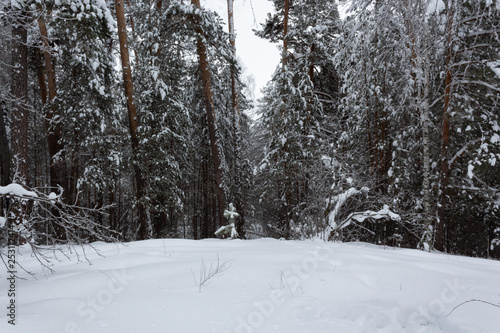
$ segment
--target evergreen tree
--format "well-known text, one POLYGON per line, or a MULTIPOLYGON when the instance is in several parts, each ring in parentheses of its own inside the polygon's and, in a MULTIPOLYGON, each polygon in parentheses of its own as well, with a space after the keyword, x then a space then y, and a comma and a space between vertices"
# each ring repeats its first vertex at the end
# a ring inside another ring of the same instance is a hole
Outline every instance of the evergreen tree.
POLYGON ((289 2, 275 1, 276 14, 269 16, 261 31, 257 32, 259 36, 275 42, 282 41, 282 66, 276 71, 265 95, 261 122, 265 123, 268 140, 267 154, 262 162, 260 170, 268 169, 268 179, 261 199, 272 202, 274 214, 269 216, 278 223, 270 226, 280 235, 290 237, 292 232, 310 228, 310 203, 312 196, 309 187, 318 180, 313 172, 321 161, 321 145, 320 138, 323 109, 319 97, 322 93, 316 89, 314 84, 316 71, 322 74, 332 60, 328 49, 338 24, 338 14, 335 3, 331 1, 323 1, 312 6, 312 2, 304 1, 289 2))

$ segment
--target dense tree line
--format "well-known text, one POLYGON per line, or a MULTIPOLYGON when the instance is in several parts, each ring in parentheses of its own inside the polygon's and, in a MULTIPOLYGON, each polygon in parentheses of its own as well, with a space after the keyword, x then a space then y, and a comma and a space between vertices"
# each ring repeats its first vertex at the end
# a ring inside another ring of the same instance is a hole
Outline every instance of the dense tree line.
POLYGON ((264 230, 286 237, 322 236, 327 239, 360 240, 383 244, 425 248, 477 256, 497 256, 500 227, 498 162, 499 154, 500 81, 499 70, 499 5, 497 1, 468 0, 427 1, 423 0, 385 1, 354 0, 340 3, 349 10, 344 18, 340 19, 335 1, 275 0, 275 14, 270 15, 258 34, 282 45, 282 64, 268 86, 261 108, 262 118, 255 127, 255 142, 266 147, 256 168, 253 202, 264 230))
MULTIPOLYGON (((66 204, 95 210, 95 221, 118 231, 125 240, 159 237, 212 237, 215 229, 225 223, 223 214, 227 204, 233 201, 241 211, 246 178, 241 176, 248 168, 241 159, 242 131, 248 131, 248 119, 243 112, 250 104, 241 93, 240 70, 234 53, 233 36, 226 32, 219 16, 200 7, 199 1, 64 1, 30 1, 2 2, 0 9, 1 19, 2 69, 1 73, 2 139, 9 144, 2 145, 2 186, 14 182, 48 195, 52 192, 60 194, 66 204), (235 79, 227 81, 228 72, 235 79)), ((13 212, 13 199, 2 198, 3 216, 13 216, 12 228, 30 218, 13 212)), ((49 223, 47 233, 56 234, 55 240, 65 241, 65 231, 49 223)), ((27 208, 23 210, 29 215, 33 211, 27 208)))
POLYGON ((482 256, 499 257, 500 239, 499 180, 500 146, 500 43, 498 32, 500 5, 496 0, 356 0, 339 2, 349 11, 341 17, 336 0, 273 0, 275 9, 255 34, 279 45, 282 58, 258 105, 260 119, 250 119, 244 112, 253 107, 243 94, 242 74, 236 56, 232 0, 228 0, 228 33, 218 14, 202 8, 198 0, 105 1, 101 0, 21 0, 0 2, 0 100, 1 186, 15 183, 34 190, 49 203, 54 194, 62 201, 54 207, 40 210, 29 200, 3 194, 1 201, 2 216, 9 217, 2 229, 17 230, 29 224, 31 237, 39 243, 64 242, 79 236, 89 242, 107 230, 116 230, 123 241, 162 237, 207 238, 227 222, 223 213, 233 202, 240 217, 235 225, 240 237, 268 236, 290 238, 320 237, 330 240, 356 240, 482 256), (68 222, 67 206, 75 214, 82 213, 92 226, 76 234, 65 227, 68 222))

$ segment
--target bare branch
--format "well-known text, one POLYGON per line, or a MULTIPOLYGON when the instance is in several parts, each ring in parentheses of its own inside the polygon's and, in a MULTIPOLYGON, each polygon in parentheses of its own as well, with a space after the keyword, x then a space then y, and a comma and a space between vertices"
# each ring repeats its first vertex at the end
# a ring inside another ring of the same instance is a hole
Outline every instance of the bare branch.
POLYGON ((500 308, 500 305, 496 304, 486 301, 478 299, 472 299, 465 301, 454 307, 446 317, 450 316, 457 308, 467 303, 474 302, 479 302, 483 303, 496 307, 500 308))
POLYGON ((193 270, 191 270, 193 277, 194 281, 199 288, 199 292, 201 292, 202 286, 207 285, 210 281, 213 278, 220 275, 230 268, 231 264, 229 260, 222 263, 221 264, 219 256, 217 253, 217 261, 216 265, 210 264, 210 267, 207 267, 205 263, 203 257, 202 259, 200 267, 198 279, 193 270))

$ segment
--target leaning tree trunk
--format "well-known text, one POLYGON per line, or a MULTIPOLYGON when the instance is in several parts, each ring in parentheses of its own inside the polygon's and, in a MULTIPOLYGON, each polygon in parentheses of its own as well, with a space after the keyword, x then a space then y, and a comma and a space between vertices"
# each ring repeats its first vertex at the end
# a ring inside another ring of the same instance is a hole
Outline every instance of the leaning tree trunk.
POLYGON ((125 15, 124 11, 123 0, 115 0, 115 3, 120 50, 125 94, 127 106, 129 122, 129 127, 133 156, 133 167, 135 176, 136 190, 136 197, 138 205, 138 218, 139 220, 138 239, 146 239, 151 237, 152 229, 148 220, 147 207, 143 201, 145 189, 145 183, 141 169, 139 165, 139 140, 137 132, 138 130, 138 118, 133 93, 133 85, 130 61, 127 38, 125 15))
MULTIPOLYGON (((216 119, 211 84, 211 78, 208 66, 207 53, 206 45, 205 45, 201 36, 203 30, 199 27, 199 19, 195 17, 195 22, 198 26, 196 29, 198 35, 197 40, 197 51, 199 59, 200 68, 202 79, 205 104, 210 141, 214 171, 214 176, 217 189, 216 190, 218 205, 218 215, 219 227, 225 224, 224 215, 224 211, 226 204, 225 195, 222 180, 222 175, 220 155, 218 143, 218 139, 215 124, 216 119)), ((200 1, 198 0, 191 0, 191 4, 201 10, 200 1)))

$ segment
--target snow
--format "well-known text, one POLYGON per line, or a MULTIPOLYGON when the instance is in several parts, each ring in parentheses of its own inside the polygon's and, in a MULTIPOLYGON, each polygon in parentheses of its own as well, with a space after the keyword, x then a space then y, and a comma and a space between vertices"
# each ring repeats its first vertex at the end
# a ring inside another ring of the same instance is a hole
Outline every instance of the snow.
POLYGON ((115 20, 110 10, 109 9, 107 4, 105 0, 96 0, 96 3, 97 7, 101 9, 101 13, 99 13, 99 17, 103 17, 101 15, 103 14, 106 21, 109 29, 111 30, 115 30, 117 25, 115 20))
POLYGON ((427 7, 427 15, 438 14, 445 10, 445 4, 443 0, 430 0, 427 7))
POLYGON ((474 173, 473 172, 474 166, 471 164, 468 165, 468 170, 467 174, 470 179, 472 179, 474 177, 474 173))
POLYGON ((223 226, 218 229, 214 234, 219 237, 228 237, 232 239, 240 238, 239 237, 239 235, 237 231, 236 230, 235 223, 230 223, 229 225, 223 226))
POLYGON ((380 210, 376 212, 374 211, 368 211, 362 212, 352 216, 352 220, 353 219, 359 222, 362 222, 368 218, 372 218, 377 220, 380 219, 388 217, 392 220, 400 221, 401 217, 397 214, 393 212, 390 210, 388 205, 384 205, 384 207, 380 210))
POLYGON ((365 192, 367 192, 370 190, 368 188, 364 187, 359 190, 353 187, 352 187, 345 191, 345 192, 333 197, 331 201, 336 203, 334 208, 329 214, 329 224, 334 230, 337 227, 336 218, 339 212, 341 207, 343 206, 347 199, 348 199, 354 195, 365 192))
POLYGON ((9 184, 6 186, 0 186, 0 195, 10 195, 22 197, 37 197, 36 193, 25 189, 23 186, 18 184, 12 183, 13 184, 9 184))
POLYGON ((47 199, 54 202, 55 201, 59 199, 60 197, 60 195, 55 194, 57 193, 52 192, 51 191, 47 197, 47 199))
POLYGON ((5 226, 6 222, 7 221, 5 217, 0 216, 0 228, 3 228, 5 226))
POLYGON ((498 78, 500 78, 500 60, 493 62, 488 62, 487 64, 491 70, 495 73, 498 78))
POLYGON ((232 203, 229 204, 229 209, 224 211, 224 217, 228 219, 231 223, 233 221, 240 216, 240 214, 236 212, 236 209, 232 203))
POLYGON ((384 219, 388 219, 398 221, 402 220, 401 219, 400 215, 395 213, 390 210, 388 205, 384 205, 382 209, 378 211, 373 211, 369 210, 361 212, 354 212, 349 214, 348 217, 339 223, 333 222, 335 223, 330 224, 331 230, 337 231, 346 227, 350 225, 354 221, 362 223, 367 219, 376 220, 384 219))
POLYGON ((496 143, 500 142, 500 137, 499 135, 495 133, 491 138, 490 141, 492 143, 496 143))
MULTIPOLYGON (((56 271, 53 275, 41 268, 26 246, 21 247, 17 259, 25 268, 37 274, 37 280, 20 271, 21 278, 16 280, 17 326, 8 325, 5 314, 0 322, 0 332, 103 332, 112 333, 135 332, 216 333, 259 332, 321 333, 340 332, 454 332, 497 332, 500 322, 499 309, 483 303, 471 302, 459 307, 447 316, 459 304, 471 299, 479 299, 495 304, 500 302, 498 279, 500 275, 500 262, 406 249, 382 247, 360 243, 339 244, 316 241, 283 241, 264 239, 247 241, 235 240, 192 240, 159 239, 125 244, 93 243, 104 257, 100 257, 89 248, 85 248, 92 264, 76 263, 76 253, 66 252, 72 260, 54 261, 52 268, 56 271), (230 267, 201 287, 195 285, 193 276, 199 276, 202 261, 208 267, 216 264, 219 257, 221 263, 229 263, 230 267)), ((5 267, 0 268, 0 290, 8 290, 5 267)), ((0 292, 0 303, 4 309, 8 301, 7 292, 0 292)))

